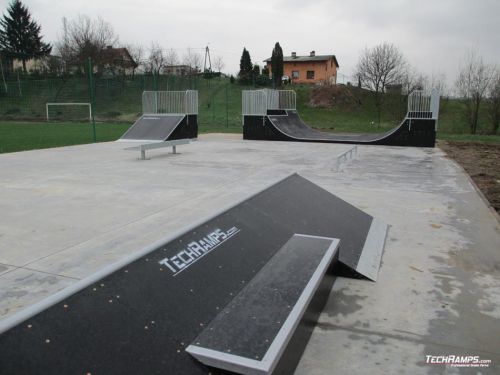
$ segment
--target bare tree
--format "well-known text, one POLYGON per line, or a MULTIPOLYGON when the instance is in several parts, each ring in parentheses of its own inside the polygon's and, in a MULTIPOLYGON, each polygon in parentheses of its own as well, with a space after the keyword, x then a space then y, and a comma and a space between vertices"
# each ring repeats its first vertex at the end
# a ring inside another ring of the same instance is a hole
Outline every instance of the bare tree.
POLYGON ((177 52, 173 49, 169 49, 168 51, 167 49, 165 56, 166 66, 171 66, 178 65, 179 63, 179 58, 177 52))
POLYGON ((357 65, 356 74, 362 87, 375 92, 375 104, 377 109, 378 123, 380 124, 381 115, 383 103, 383 95, 387 87, 396 85, 402 83, 402 78, 407 64, 402 54, 398 48, 392 44, 386 42, 370 49, 367 48, 362 52, 357 65))
POLYGON ((500 127, 500 69, 496 68, 490 87, 489 96, 489 116, 492 126, 492 134, 497 134, 500 127))
POLYGON ((76 19, 68 21, 63 17, 63 35, 56 44, 58 50, 65 64, 70 65, 84 66, 86 60, 90 57, 96 65, 101 65, 105 54, 103 52, 108 46, 112 46, 116 44, 118 40, 117 36, 114 32, 112 26, 101 18, 93 19, 85 15, 79 15, 76 19))
POLYGON ((480 107, 487 93, 492 80, 494 71, 492 67, 484 63, 482 58, 477 56, 474 52, 469 52, 463 60, 464 61, 461 67, 455 84, 459 94, 464 100, 466 108, 465 114, 470 130, 470 134, 476 134, 478 123, 480 107))
POLYGON ((431 88, 437 89, 439 92, 441 97, 448 97, 448 89, 446 83, 446 77, 444 73, 436 73, 438 74, 433 73, 427 80, 427 83, 426 87, 431 88))
POLYGON ((408 97, 413 91, 422 89, 426 83, 426 77, 408 64, 401 69, 401 73, 400 82, 393 84, 389 84, 385 86, 383 97, 383 103, 388 112, 391 116, 393 120, 398 121, 404 116, 407 110, 407 105, 408 97))
POLYGON ((216 56, 213 61, 213 64, 215 69, 219 74, 224 69, 225 65, 224 61, 222 56, 216 56))
POLYGON ((430 77, 426 77, 424 88, 429 89, 436 89, 439 93, 440 97, 439 112, 441 116, 447 110, 450 100, 450 96, 447 84, 446 83, 446 77, 444 73, 433 73, 430 77))
POLYGON ((406 66, 402 69, 401 74, 401 78, 402 92, 406 98, 411 92, 417 90, 421 90, 425 88, 428 84, 428 78, 423 74, 419 72, 414 68, 407 63, 406 66))
POLYGON ((157 74, 162 71, 166 64, 165 56, 161 47, 157 42, 153 42, 151 47, 149 56, 147 64, 147 69, 150 73, 157 74))
POLYGON ((191 72, 195 73, 199 72, 201 67, 202 57, 199 53, 195 52, 190 48, 189 47, 186 51, 185 55, 183 57, 183 63, 188 66, 190 67, 191 72))
POLYGON ((141 71, 144 67, 144 63, 145 51, 142 45, 127 44, 125 47, 134 61, 137 65, 138 66, 133 68, 133 74, 132 72, 133 76, 137 70, 141 71))

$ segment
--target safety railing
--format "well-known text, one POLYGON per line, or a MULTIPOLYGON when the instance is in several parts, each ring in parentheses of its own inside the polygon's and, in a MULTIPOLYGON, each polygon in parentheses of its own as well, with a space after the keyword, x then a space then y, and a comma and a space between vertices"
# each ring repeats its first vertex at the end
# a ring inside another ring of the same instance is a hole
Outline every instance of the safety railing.
POLYGON ((263 115, 267 114, 267 110, 296 110, 296 93, 292 90, 276 90, 264 89, 262 90, 246 90, 242 91, 242 115, 263 115))
POLYGON ((265 90, 267 97, 267 109, 274 110, 296 110, 296 95, 295 91, 291 90, 271 90, 267 89, 269 90, 265 90))
POLYGON ((418 119, 421 118, 426 118, 433 119, 437 120, 439 115, 439 105, 440 95, 437 89, 433 89, 429 91, 425 90, 417 90, 412 92, 408 97, 408 118, 418 119))
POLYGON ((266 115, 267 111, 267 96, 264 90, 242 90, 242 115, 266 115))
POLYGON ((144 91, 142 95, 142 104, 143 114, 198 114, 198 92, 194 90, 188 90, 184 91, 144 91))

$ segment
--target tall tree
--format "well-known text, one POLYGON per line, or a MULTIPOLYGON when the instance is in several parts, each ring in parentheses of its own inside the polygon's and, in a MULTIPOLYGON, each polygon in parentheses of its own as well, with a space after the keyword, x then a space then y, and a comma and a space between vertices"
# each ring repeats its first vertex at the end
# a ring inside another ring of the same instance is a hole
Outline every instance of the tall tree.
POLYGON ((118 39, 113 30, 112 26, 101 18, 93 19, 85 15, 80 15, 75 19, 68 21, 63 17, 63 35, 57 44, 57 48, 66 65, 75 65, 83 68, 89 56, 97 66, 104 64, 106 57, 106 47, 115 45, 118 39))
POLYGON ((245 76, 249 74, 252 71, 253 67, 251 60, 250 54, 246 48, 244 48, 240 60, 240 68, 239 75, 241 76, 245 76))
POLYGON ((482 58, 477 56, 474 52, 469 52, 463 60, 456 82, 456 87, 465 104, 466 109, 465 113, 471 134, 475 134, 477 130, 479 115, 479 109, 484 99, 488 92, 494 73, 493 67, 488 65, 483 62, 482 58))
POLYGON ((141 46, 143 45, 133 44, 129 44, 125 46, 125 47, 129 53, 134 62, 137 64, 132 67, 132 75, 135 75, 136 70, 137 70, 141 71, 144 67, 145 63, 144 60, 144 56, 145 52, 143 47, 141 46))
POLYGON ((176 51, 177 50, 170 48, 172 49, 167 50, 165 54, 165 62, 166 66, 171 66, 178 65, 179 61, 179 57, 176 51))
POLYGON ((213 63, 214 67, 218 73, 222 73, 220 72, 224 69, 225 65, 224 61, 222 56, 216 56, 214 59, 213 63))
POLYGON ((153 74, 159 75, 166 66, 166 60, 165 55, 161 46, 157 42, 153 42, 150 49, 150 53, 148 59, 147 71, 153 74))
POLYGON ((52 49, 50 44, 42 42, 41 30, 41 26, 31 19, 31 15, 27 7, 22 4, 20 0, 14 0, 7 9, 7 13, 0 21, 0 50, 7 56, 21 60, 23 65, 23 71, 26 72, 26 61, 31 59, 44 57, 49 55, 52 49))
POLYGON ((190 48, 187 48, 186 52, 183 57, 183 64, 189 66, 189 70, 188 74, 193 75, 198 74, 201 70, 201 65, 203 60, 201 54, 190 48))
POLYGON ((281 85, 281 81, 283 76, 284 71, 283 64, 283 52, 279 42, 276 42, 276 43, 273 49, 271 59, 271 68, 275 85, 277 86, 281 85))
POLYGON ((393 86, 402 83, 407 64, 402 54, 398 48, 392 44, 385 42, 370 49, 367 48, 362 52, 357 65, 356 72, 362 87, 370 90, 375 93, 375 103, 377 111, 378 123, 380 125, 384 94, 388 86, 393 86))
POLYGON ((244 47, 240 61, 240 70, 238 74, 240 84, 247 84, 251 83, 251 79, 253 68, 253 64, 252 64, 250 55, 247 49, 245 48, 244 47))

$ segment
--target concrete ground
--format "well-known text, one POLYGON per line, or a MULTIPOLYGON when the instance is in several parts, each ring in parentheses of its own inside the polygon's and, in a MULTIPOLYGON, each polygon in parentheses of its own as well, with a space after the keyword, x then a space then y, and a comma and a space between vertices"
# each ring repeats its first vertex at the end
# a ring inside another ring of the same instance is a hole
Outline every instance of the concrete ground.
POLYGON ((171 155, 168 149, 149 151, 147 161, 138 160, 138 152, 123 151, 124 145, 119 143, 96 144, 0 155, 0 320, 66 287, 104 267, 248 195, 291 173, 296 172, 390 225, 378 282, 341 278, 336 281, 329 300, 297 369, 296 374, 355 374, 500 373, 500 226, 462 170, 438 149, 360 146, 358 156, 336 172, 335 156, 352 147, 348 145, 244 141, 238 136, 209 135, 192 144, 178 147, 179 155, 171 155), (427 355, 449 355, 475 355, 492 362, 489 368, 471 369, 424 363, 427 355))

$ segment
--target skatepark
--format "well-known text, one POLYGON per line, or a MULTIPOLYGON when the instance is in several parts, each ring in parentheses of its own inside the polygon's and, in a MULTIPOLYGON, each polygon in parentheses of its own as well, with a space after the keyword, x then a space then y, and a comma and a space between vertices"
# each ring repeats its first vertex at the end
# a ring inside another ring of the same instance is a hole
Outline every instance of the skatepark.
MULTIPOLYGON (((492 364, 480 373, 497 373, 500 359, 498 331, 500 299, 498 281, 494 276, 499 264, 500 223, 464 171, 437 148, 359 144, 352 154, 353 144, 241 139, 241 135, 207 134, 180 146, 175 154, 168 149, 149 149, 147 161, 123 149, 132 143, 167 142, 195 136, 170 137, 195 121, 185 101, 180 108, 170 109, 169 131, 150 138, 151 132, 131 131, 124 141, 5 154, 0 156, 2 216, 0 230, 0 322, 3 326, 0 346, 7 355, 0 355, 0 367, 11 373, 21 365, 27 374, 37 367, 48 372, 54 369, 90 374, 136 372, 156 373, 161 369, 184 369, 184 362, 196 373, 218 373, 217 368, 242 373, 270 373, 276 367, 261 367, 262 351, 244 346, 238 353, 253 356, 251 361, 230 362, 236 355, 220 354, 210 359, 203 348, 220 352, 221 341, 238 348, 226 327, 238 325, 253 287, 271 277, 266 269, 280 270, 280 265, 289 264, 272 281, 291 288, 293 276, 308 271, 305 266, 288 276, 286 271, 297 266, 287 254, 307 237, 320 258, 349 267, 325 274, 313 299, 322 307, 309 322, 309 330, 292 367, 295 374, 443 373, 443 365, 426 364, 426 355, 476 355, 492 364), (188 266, 171 260, 183 246, 170 253, 165 244, 201 236, 204 227, 226 230, 218 238, 248 236, 238 244, 271 251, 262 259, 230 251, 229 241, 188 266), (131 332, 115 354, 123 361, 106 361, 106 336, 112 345, 116 331, 131 332), (360 265, 368 243, 375 243, 369 268, 360 265), (161 348, 149 346, 152 334, 160 341, 168 335, 168 353, 161 348), (211 313, 199 319, 196 306, 210 306, 211 313), (79 352, 74 363, 61 363, 60 357, 79 352), (190 329, 195 340, 183 342, 180 338, 190 329), (112 332, 92 338, 84 333, 88 331, 112 332), (210 287, 211 278, 221 280, 219 287, 210 287), (378 235, 369 236, 376 221, 378 235), (79 345, 90 352, 87 357, 79 351, 79 345), (129 322, 141 322, 140 327, 129 327, 129 322), (140 352, 142 357, 129 356, 130 351, 140 352), (127 282, 137 268, 139 276, 127 282), (114 316, 105 326, 99 322, 114 316), (180 284, 170 284, 175 276, 180 284)), ((284 362, 293 354, 284 349, 298 341, 292 337, 282 346, 275 373, 290 373, 284 362)), ((275 295, 267 295, 269 310, 284 311, 275 295)), ((268 106, 256 116, 273 117, 268 106)), ((266 319, 262 311, 244 319, 266 319)), ((157 110, 150 110, 164 122, 157 110)))

